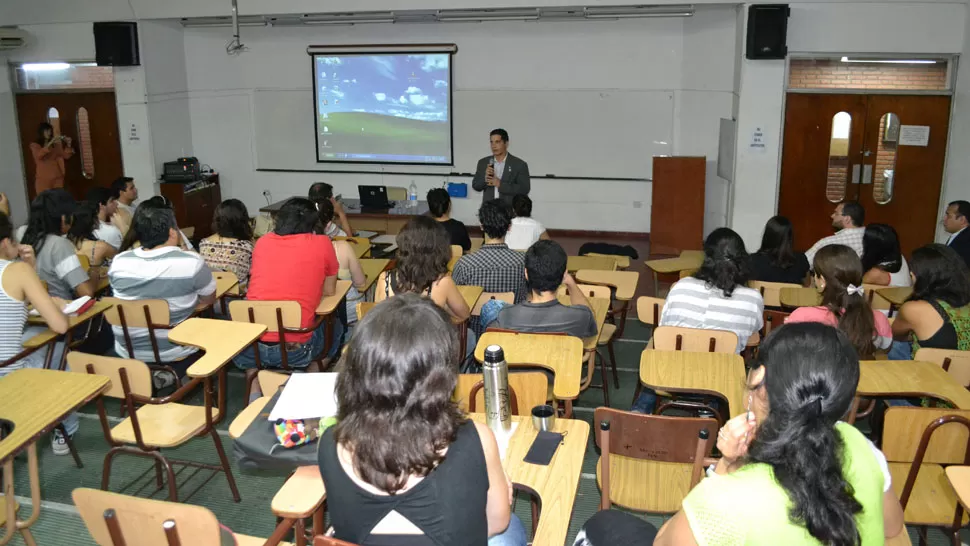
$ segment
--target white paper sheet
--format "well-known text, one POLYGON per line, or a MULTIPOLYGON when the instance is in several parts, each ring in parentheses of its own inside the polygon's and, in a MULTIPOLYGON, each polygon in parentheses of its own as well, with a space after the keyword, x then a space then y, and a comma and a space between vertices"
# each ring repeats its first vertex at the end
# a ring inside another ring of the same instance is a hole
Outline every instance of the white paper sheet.
MULTIPOLYGON (((92 299, 88 296, 83 296, 66 304, 62 310, 63 313, 67 315, 73 315, 84 305, 92 299)), ((31 309, 29 313, 32 316, 40 316, 40 312, 35 309, 31 309)))
POLYGON ((396 244, 396 235, 389 235, 385 234, 373 238, 371 242, 375 244, 396 244))
POLYGON ((337 406, 335 388, 337 373, 296 373, 291 375, 269 417, 268 421, 275 421, 279 419, 307 419, 337 416, 337 406))

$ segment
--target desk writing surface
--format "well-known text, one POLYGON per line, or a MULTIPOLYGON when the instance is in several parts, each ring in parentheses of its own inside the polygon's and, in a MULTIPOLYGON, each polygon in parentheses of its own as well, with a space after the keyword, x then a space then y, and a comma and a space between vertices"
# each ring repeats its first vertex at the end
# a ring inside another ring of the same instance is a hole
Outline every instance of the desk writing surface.
POLYGON ((381 273, 386 269, 390 262, 388 259, 361 259, 359 261, 366 279, 364 289, 360 291, 362 294, 367 292, 374 284, 381 273))
MULTIPOLYGON (((68 317, 69 325, 69 329, 73 329, 83 324, 87 321, 103 313, 108 309, 112 307, 112 303, 101 301, 96 301, 92 307, 80 315, 68 317)), ((31 348, 46 344, 60 335, 48 329, 25 341, 22 345, 26 348, 31 348)), ((37 316, 28 321, 30 324, 47 325, 42 317, 37 316)))
MULTIPOLYGON (((541 511, 537 529, 532 542, 533 546, 563 546, 566 540, 581 473, 583 460, 590 434, 590 425, 584 421, 571 419, 556 419, 552 431, 564 434, 562 443, 557 448, 549 465, 536 465, 523 461, 538 433, 528 417, 512 416, 513 421, 518 423, 508 443, 502 465, 513 483, 535 492, 541 498, 541 511)), ((485 414, 475 413, 468 416, 478 423, 485 423, 485 414)))
POLYGON ((187 369, 187 375, 194 378, 211 376, 216 373, 233 358, 262 335, 267 330, 264 325, 233 321, 201 318, 189 318, 169 331, 168 339, 172 342, 202 349, 206 353, 187 369))
POLYGON ((654 272, 664 274, 677 273, 683 271, 697 269, 703 264, 703 255, 690 255, 678 257, 653 260, 649 260, 645 262, 646 266, 654 272))
POLYGON ((48 431, 70 413, 89 401, 108 388, 109 379, 104 376, 50 370, 25 368, 11 372, 0 380, 0 420, 13 422, 13 429, 7 437, 0 441, 0 463, 5 462, 29 444, 48 431))
POLYGON ((960 466, 955 465, 946 467, 945 471, 946 475, 965 510, 970 504, 970 466, 960 466))
POLYGON ((746 377, 743 358, 736 354, 679 351, 660 351, 647 348, 641 354, 639 379, 643 384, 656 390, 675 392, 707 393, 716 394, 728 401, 730 411, 724 418, 729 418, 739 414, 745 409, 746 377))
POLYGON ((821 295, 816 288, 812 287, 785 287, 780 290, 779 299, 783 307, 791 308, 820 306, 822 300, 821 295))
POLYGON ((912 287, 887 287, 887 288, 876 289, 876 293, 884 298, 892 304, 897 305, 901 305, 912 295, 913 291, 912 287))
POLYGON ((615 257, 609 256, 594 256, 589 255, 585 256, 567 256, 567 271, 574 272, 583 269, 612 271, 616 269, 616 265, 617 261, 615 257))
MULTIPOLYGON (((587 297, 597 327, 597 335, 583 339, 585 350, 595 350, 610 306, 610 300, 606 298, 587 297)), ((569 295, 563 295, 558 297, 558 301, 564 305, 571 305, 569 295)))
POLYGON ((338 280, 334 294, 330 296, 324 296, 321 300, 316 310, 316 314, 321 315, 329 315, 335 311, 350 289, 353 285, 351 280, 338 280))
POLYGON ((603 285, 610 286, 616 289, 615 294, 616 299, 620 301, 627 301, 633 298, 636 291, 639 278, 639 273, 634 271, 614 271, 592 270, 581 269, 576 272, 576 280, 581 283, 603 285))
POLYGON ((510 365, 529 365, 543 367, 554 373, 553 390, 554 397, 558 400, 573 400, 579 395, 581 376, 583 369, 583 341, 573 336, 520 333, 495 332, 486 331, 479 339, 475 349, 475 359, 483 363, 485 348, 490 345, 498 345, 502 347, 506 360, 510 365))
POLYGON ((481 286, 469 286, 461 285, 457 286, 458 290, 466 304, 468 305, 469 309, 473 309, 484 290, 481 286))
POLYGON ((914 397, 927 397, 945 400, 959 409, 970 409, 970 392, 952 376, 935 363, 915 361, 872 360, 860 362, 860 378, 857 390, 859 396, 885 397, 890 396, 897 398, 914 397))
POLYGON ((221 298, 239 285, 239 281, 235 274, 223 272, 213 272, 213 275, 216 281, 216 290, 215 295, 217 299, 221 298))

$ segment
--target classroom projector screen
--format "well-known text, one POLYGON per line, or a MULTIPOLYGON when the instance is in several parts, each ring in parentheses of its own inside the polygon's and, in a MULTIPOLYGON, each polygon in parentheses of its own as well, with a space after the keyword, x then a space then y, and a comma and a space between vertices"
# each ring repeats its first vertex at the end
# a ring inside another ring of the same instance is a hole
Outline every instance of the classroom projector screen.
POLYGON ((374 54, 313 55, 313 67, 317 162, 429 164, 453 165, 451 105, 451 55, 447 53, 374 54))

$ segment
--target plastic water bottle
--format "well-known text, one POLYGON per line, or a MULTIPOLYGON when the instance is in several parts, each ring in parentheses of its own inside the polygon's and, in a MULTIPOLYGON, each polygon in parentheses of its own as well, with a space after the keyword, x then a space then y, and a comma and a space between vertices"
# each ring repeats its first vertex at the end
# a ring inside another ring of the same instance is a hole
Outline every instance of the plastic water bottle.
POLYGON ((489 345, 485 351, 483 369, 486 424, 498 438, 507 434, 511 428, 511 416, 508 377, 508 366, 505 360, 503 349, 497 345, 489 345))
POLYGON ((408 190, 408 208, 416 208, 417 206, 418 195, 417 192, 417 187, 413 179, 408 190))

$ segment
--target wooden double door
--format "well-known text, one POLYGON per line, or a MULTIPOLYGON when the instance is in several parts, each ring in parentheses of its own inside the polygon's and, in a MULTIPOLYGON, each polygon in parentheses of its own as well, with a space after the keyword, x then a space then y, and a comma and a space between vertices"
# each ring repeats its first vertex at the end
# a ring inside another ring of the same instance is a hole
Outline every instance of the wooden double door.
POLYGON ((94 186, 106 187, 123 174, 123 170, 115 93, 111 91, 25 93, 17 95, 17 111, 28 199, 32 200, 36 196, 35 183, 35 163, 29 146, 37 137, 37 127, 42 122, 49 122, 54 128, 55 134, 71 137, 74 156, 65 161, 65 178, 64 187, 78 200, 84 199, 88 190, 94 186))
POLYGON ((788 93, 786 106, 779 204, 779 213, 793 221, 796 249, 805 250, 817 240, 833 233, 830 216, 838 203, 857 200, 866 210, 866 223, 886 223, 896 228, 904 254, 933 241, 936 229, 948 134, 951 100, 949 96, 916 95, 812 94, 788 93))

